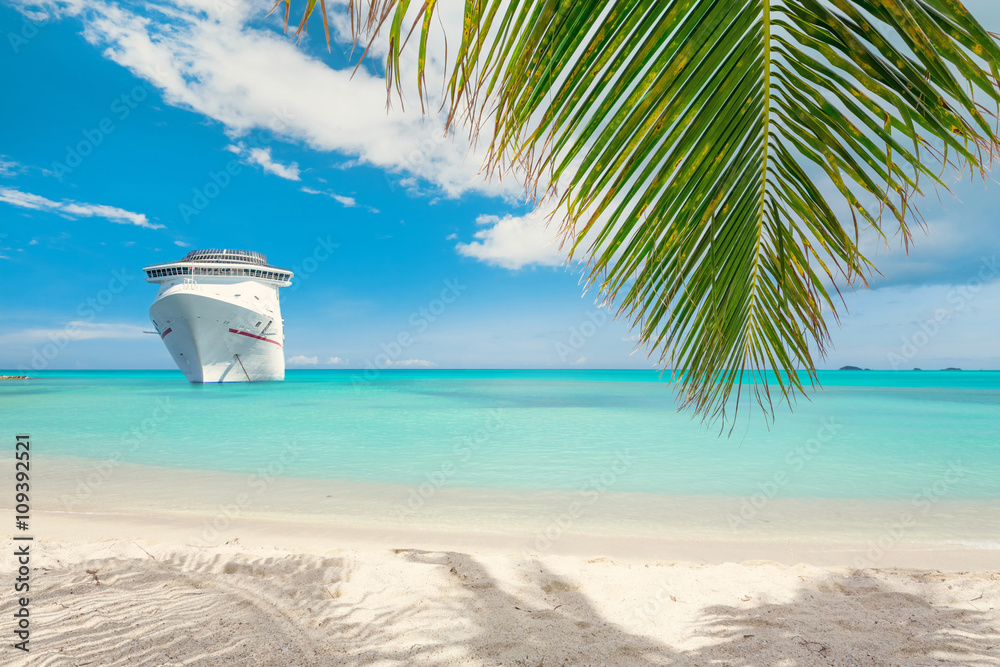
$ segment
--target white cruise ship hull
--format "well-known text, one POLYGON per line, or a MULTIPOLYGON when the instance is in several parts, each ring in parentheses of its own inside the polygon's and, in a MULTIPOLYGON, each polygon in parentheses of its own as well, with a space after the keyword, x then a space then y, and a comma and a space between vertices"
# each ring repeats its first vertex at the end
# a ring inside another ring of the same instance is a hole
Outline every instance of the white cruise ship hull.
POLYGON ((144 270, 148 281, 159 285, 159 291, 149 311, 151 321, 177 366, 191 383, 281 381, 285 377, 283 320, 280 313, 278 289, 291 283, 292 272, 267 264, 265 255, 251 251, 227 249, 191 250, 183 260, 149 265, 144 270))
POLYGON ((275 319, 272 315, 256 311, 220 298, 194 293, 168 293, 157 300, 150 308, 150 316, 153 321, 163 325, 160 335, 176 364, 190 382, 197 383, 279 381, 285 378, 284 358, 281 340, 275 335, 260 335, 260 328, 257 323, 275 319))

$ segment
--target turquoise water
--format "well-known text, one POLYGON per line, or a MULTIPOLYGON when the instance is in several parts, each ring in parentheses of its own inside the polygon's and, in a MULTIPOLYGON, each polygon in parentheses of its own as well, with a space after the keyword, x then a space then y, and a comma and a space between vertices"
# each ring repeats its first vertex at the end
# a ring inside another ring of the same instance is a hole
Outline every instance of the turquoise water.
POLYGON ((45 455, 124 460, 131 463, 251 474, 283 458, 281 475, 413 486, 432 480, 439 486, 541 491, 576 490, 614 469, 614 491, 680 495, 747 496, 770 487, 788 498, 910 499, 933 488, 936 496, 955 499, 1000 499, 1000 372, 821 372, 824 389, 799 402, 793 414, 781 405, 770 428, 759 415, 742 415, 729 438, 676 410, 672 386, 653 371, 381 371, 366 380, 360 371, 289 371, 285 383, 191 385, 176 371, 53 372, 31 380, 0 382, 0 431, 7 439, 25 431, 33 436, 33 453, 41 466, 45 455))

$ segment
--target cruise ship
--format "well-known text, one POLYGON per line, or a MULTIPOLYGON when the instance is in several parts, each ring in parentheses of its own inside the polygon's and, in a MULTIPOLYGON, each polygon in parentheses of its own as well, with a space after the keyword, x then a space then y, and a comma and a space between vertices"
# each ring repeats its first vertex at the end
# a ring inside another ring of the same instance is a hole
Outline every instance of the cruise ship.
POLYGON ((283 322, 279 305, 278 288, 291 285, 292 271, 269 265, 264 254, 244 250, 208 249, 189 252, 182 260, 151 265, 144 268, 147 281, 159 285, 159 290, 149 312, 152 323, 179 368, 191 383, 279 381, 285 378, 283 322))

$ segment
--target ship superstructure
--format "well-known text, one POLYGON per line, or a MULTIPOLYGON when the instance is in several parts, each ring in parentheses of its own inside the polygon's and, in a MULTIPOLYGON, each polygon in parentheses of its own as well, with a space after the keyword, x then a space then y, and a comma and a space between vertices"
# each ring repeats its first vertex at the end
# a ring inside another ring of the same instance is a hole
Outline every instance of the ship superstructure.
POLYGON ((280 312, 278 289, 291 284, 292 271, 269 265, 264 254, 244 250, 208 249, 189 252, 182 260, 151 265, 144 268, 148 282, 158 284, 159 290, 149 312, 150 319, 180 370, 193 383, 284 380, 283 321, 280 312))

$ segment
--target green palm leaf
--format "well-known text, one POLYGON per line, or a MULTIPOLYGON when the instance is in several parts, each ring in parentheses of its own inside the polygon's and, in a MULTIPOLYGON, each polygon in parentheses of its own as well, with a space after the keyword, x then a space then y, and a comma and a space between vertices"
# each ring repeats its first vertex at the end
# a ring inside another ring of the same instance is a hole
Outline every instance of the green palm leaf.
MULTIPOLYGON (((982 170, 997 146, 999 45, 956 0, 466 0, 461 42, 446 75, 449 118, 479 132, 484 110, 490 113, 491 169, 523 169, 541 197, 554 197, 567 213, 562 223, 572 252, 586 254, 593 282, 639 328, 641 341, 678 375, 684 403, 708 418, 725 417, 736 388, 749 379, 757 403, 772 411, 771 386, 786 400, 816 381, 814 350, 822 356, 829 338, 823 309, 836 316, 837 281, 863 281, 873 267, 858 249, 859 232, 869 226, 885 236, 897 229, 908 242, 910 221, 920 217, 913 200, 929 185, 946 187, 939 174, 948 163, 982 170)), ((387 28, 391 42, 386 71, 398 90, 401 52, 411 31, 420 28, 419 83, 423 95, 425 55, 435 1, 371 0, 366 9, 354 0, 359 36, 370 38, 387 28)))

